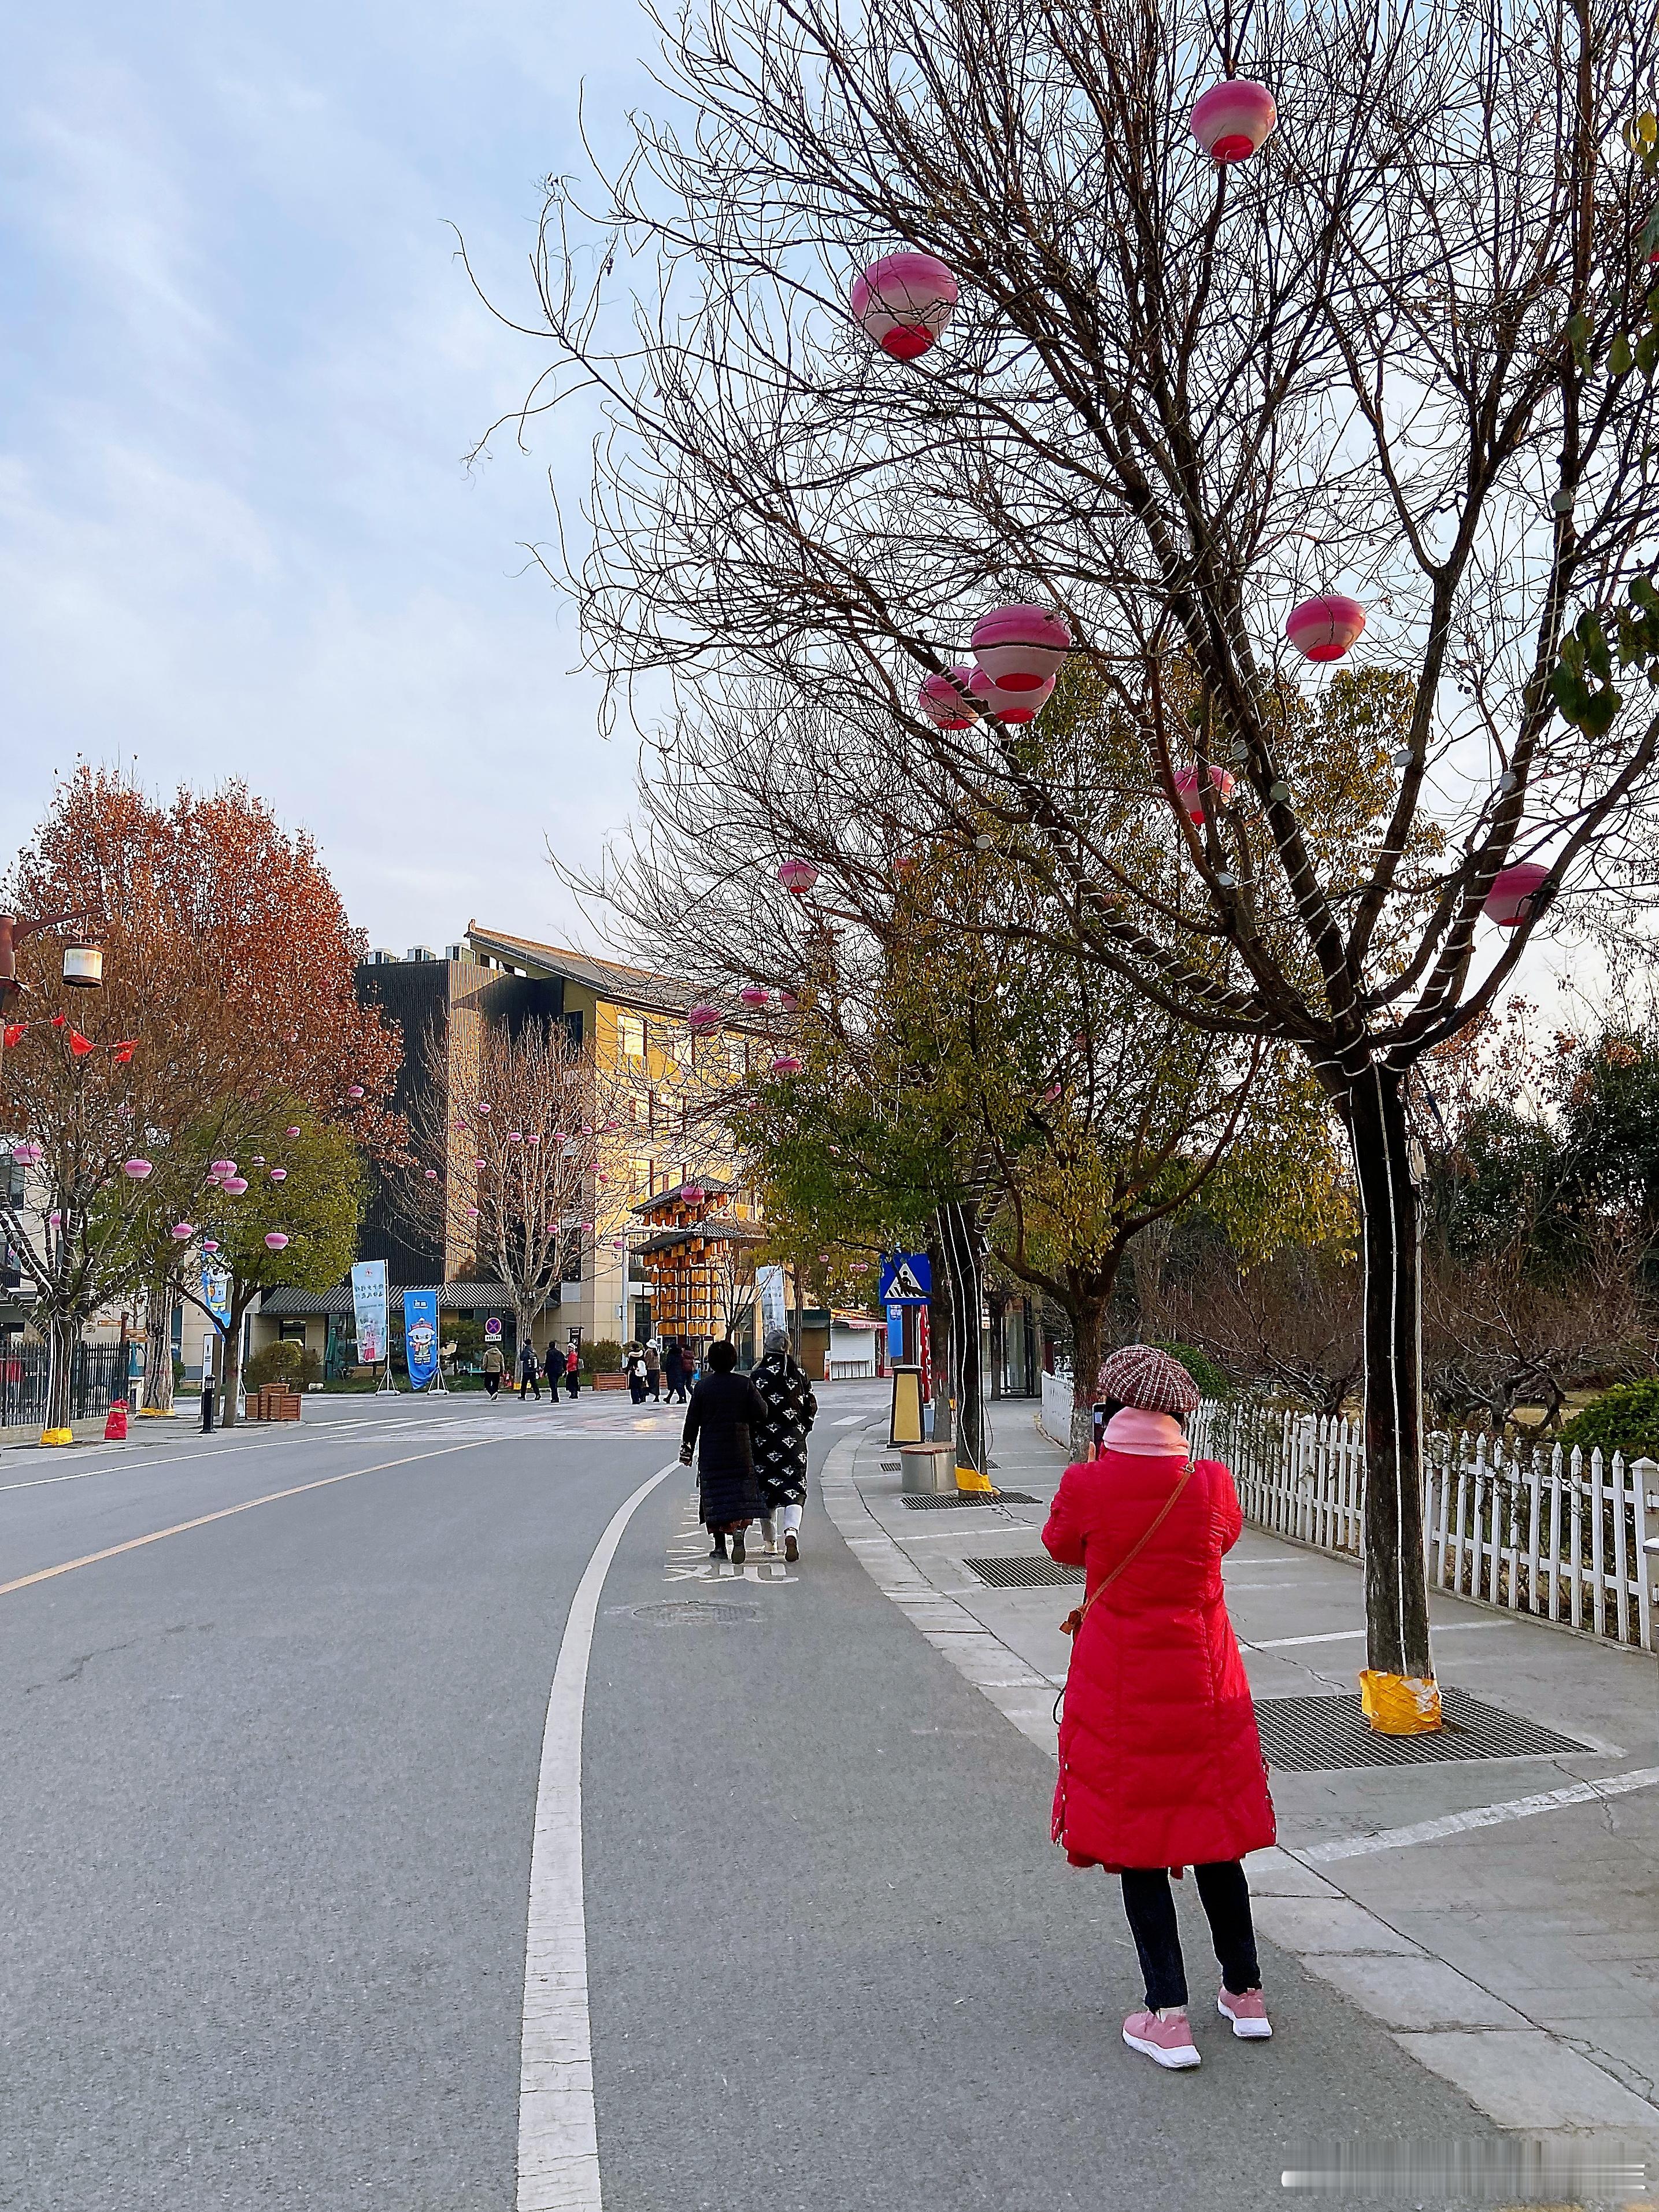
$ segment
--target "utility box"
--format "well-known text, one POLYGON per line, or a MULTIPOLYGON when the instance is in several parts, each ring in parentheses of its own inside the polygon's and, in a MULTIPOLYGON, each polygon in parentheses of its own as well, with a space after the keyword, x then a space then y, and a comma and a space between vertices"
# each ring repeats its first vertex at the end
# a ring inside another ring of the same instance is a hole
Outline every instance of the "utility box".
POLYGON ((920 1365, 896 1364, 891 1370, 891 1406, 889 1444, 900 1447, 921 1443, 926 1439, 921 1395, 921 1370, 920 1365))
POLYGON ((951 1443, 907 1443, 901 1447, 902 1490, 913 1494, 954 1494, 957 1489, 954 1449, 951 1443))

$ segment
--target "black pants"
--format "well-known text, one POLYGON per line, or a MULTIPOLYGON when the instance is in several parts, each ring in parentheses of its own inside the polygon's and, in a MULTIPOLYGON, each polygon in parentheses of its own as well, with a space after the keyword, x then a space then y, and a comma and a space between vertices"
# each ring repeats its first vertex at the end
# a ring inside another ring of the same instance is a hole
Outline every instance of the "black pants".
POLYGON ((501 1379, 499 1374, 485 1374, 485 1383, 487 1394, 492 1399, 495 1397, 499 1390, 501 1379))
MULTIPOLYGON (((1126 1912, 1141 1963, 1149 2010, 1186 2007, 1188 1990, 1175 1908, 1167 1869, 1124 1869, 1121 1875, 1126 1912)), ((1247 1881, 1239 1861, 1200 1864, 1194 1869, 1199 1896, 1206 1915, 1224 1986, 1237 1996, 1261 1988, 1247 1881)))
POLYGON ((540 1392, 538 1375, 526 1374, 521 1377, 519 1394, 522 1401, 526 1394, 533 1391, 537 1402, 540 1401, 540 1392))

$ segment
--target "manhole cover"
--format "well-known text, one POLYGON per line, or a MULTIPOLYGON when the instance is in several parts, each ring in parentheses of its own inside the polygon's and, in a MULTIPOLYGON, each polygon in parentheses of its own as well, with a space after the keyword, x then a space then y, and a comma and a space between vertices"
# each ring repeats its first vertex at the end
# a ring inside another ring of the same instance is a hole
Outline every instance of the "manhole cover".
POLYGON ((668 1601, 617 1609, 645 1625, 674 1627, 691 1626, 707 1624, 733 1624, 762 1619, 762 1610, 757 1605, 724 1601, 668 1601))
POLYGON ((901 1502, 908 1510, 932 1510, 981 1507, 1005 1504, 1033 1504, 1040 1501, 1032 1494, 1014 1491, 1000 1491, 994 1494, 942 1493, 902 1493, 901 1502))
POLYGON ((1442 1686, 1442 1705, 1446 1724, 1440 1731, 1411 1738, 1376 1735, 1364 1718, 1358 1699, 1353 1697, 1306 1696, 1261 1700, 1255 1706, 1262 1749, 1270 1766, 1283 1771, 1316 1771, 1419 1763, 1551 1756, 1584 1751, 1585 1745, 1556 1731, 1492 1706, 1459 1689, 1442 1686))
POLYGON ((1008 1557, 968 1557, 962 1564, 988 1586, 995 1588, 1012 1589, 1084 1584, 1084 1570, 1060 1565, 1046 1559, 1012 1556, 1008 1557))

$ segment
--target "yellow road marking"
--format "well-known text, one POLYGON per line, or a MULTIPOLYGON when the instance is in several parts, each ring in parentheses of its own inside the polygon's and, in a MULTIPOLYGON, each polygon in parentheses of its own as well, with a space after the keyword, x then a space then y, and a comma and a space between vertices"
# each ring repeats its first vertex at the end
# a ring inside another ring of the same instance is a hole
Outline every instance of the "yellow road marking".
POLYGON ((0 1584, 1 1596, 228 1517, 372 1473, 482 1446, 501 1439, 486 1437, 458 1443, 354 1470, 262 1496, 126 1541, 83 1557, 43 1569, 0 1584))

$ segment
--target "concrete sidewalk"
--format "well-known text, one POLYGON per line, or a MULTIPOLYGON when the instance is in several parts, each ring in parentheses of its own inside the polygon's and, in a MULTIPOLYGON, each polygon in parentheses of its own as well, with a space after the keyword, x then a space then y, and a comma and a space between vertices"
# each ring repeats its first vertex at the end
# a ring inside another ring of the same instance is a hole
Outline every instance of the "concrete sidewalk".
MULTIPOLYGON (((1585 1747, 1560 1754, 1273 1771, 1281 1848, 1248 1863, 1261 1932, 1382 2022, 1404 2048, 1504 2125, 1533 2132, 1610 2129, 1659 2152, 1659 1668, 1651 1657, 1438 1595, 1431 1601, 1439 1680, 1507 1712, 1553 1729, 1585 1747)), ((988 1588, 965 1559, 1043 1559, 1038 1534, 1064 1462, 1022 1401, 997 1408, 996 1480, 1038 1502, 917 1511, 902 1504, 896 1458, 876 1427, 836 1449, 823 1473, 825 1507, 866 1569, 914 1624, 1030 1739, 1054 1755, 1053 1705, 1070 1652, 1058 1624, 1080 1589, 988 1588)), ((1353 1696, 1364 1652, 1358 1569, 1248 1528, 1225 1566, 1230 1607, 1258 1700, 1353 1696)))

